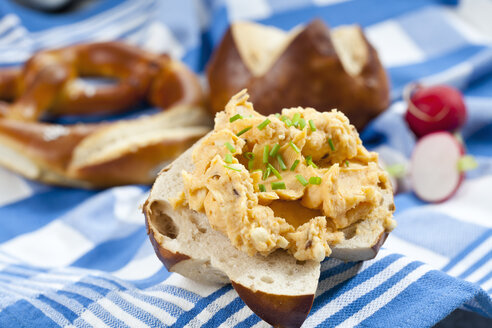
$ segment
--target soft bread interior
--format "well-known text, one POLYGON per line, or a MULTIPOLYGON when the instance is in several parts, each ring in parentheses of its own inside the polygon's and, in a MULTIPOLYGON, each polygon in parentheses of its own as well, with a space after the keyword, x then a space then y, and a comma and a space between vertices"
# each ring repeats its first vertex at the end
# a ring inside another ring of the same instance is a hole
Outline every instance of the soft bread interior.
MULTIPOLYGON (((286 32, 277 28, 249 22, 238 22, 233 24, 231 28, 233 37, 241 58, 252 74, 256 77, 262 76, 267 73, 280 56, 294 39, 302 30, 302 27, 296 27, 290 31, 286 32)), ((359 75, 368 60, 369 50, 361 29, 356 25, 337 27, 331 31, 332 43, 345 71, 350 75, 355 76, 359 75)))
POLYGON ((181 170, 192 171, 191 153, 193 148, 186 152, 161 173, 155 183, 146 206, 151 211, 148 219, 150 228, 159 244, 168 250, 189 256, 191 259, 182 261, 173 266, 172 270, 196 280, 219 282, 225 282, 231 280, 251 290, 276 295, 310 295, 315 293, 317 287, 320 270, 320 264, 314 261, 298 262, 290 255, 283 251, 278 251, 267 257, 259 255, 252 257, 234 248, 226 236, 211 228, 205 215, 185 208, 173 210, 168 200, 176 196, 183 188, 181 170))
POLYGON ((161 142, 165 140, 169 142, 177 142, 191 138, 199 138, 205 134, 210 130, 211 120, 204 109, 197 107, 179 106, 151 116, 147 116, 134 120, 122 121, 115 123, 92 134, 79 143, 74 152, 72 163, 72 167, 80 167, 88 165, 92 165, 118 158, 122 156, 126 153, 130 153, 142 147, 161 142))

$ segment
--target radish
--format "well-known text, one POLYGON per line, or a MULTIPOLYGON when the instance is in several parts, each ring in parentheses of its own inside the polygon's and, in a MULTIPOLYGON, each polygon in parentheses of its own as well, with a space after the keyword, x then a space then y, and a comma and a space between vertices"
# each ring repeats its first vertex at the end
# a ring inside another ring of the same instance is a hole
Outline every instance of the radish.
POLYGON ((464 177, 463 171, 458 168, 460 160, 464 153, 464 149, 461 143, 449 132, 436 132, 426 136, 419 140, 414 149, 411 160, 411 179, 414 192, 420 199, 430 202, 441 202, 447 200, 456 192, 464 177))
POLYGON ((430 133, 438 131, 453 131, 459 128, 465 123, 467 115, 463 97, 460 91, 452 87, 444 85, 425 87, 415 84, 411 84, 405 90, 405 97, 408 103, 408 107, 405 118, 410 128, 418 138, 430 133))

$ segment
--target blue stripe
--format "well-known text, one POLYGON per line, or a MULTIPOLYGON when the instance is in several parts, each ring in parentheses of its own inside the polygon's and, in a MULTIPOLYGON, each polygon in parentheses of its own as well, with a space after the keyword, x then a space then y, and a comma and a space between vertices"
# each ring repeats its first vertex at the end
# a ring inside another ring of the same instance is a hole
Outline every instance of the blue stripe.
POLYGON ((237 297, 226 306, 221 309, 215 313, 205 325, 202 326, 205 328, 210 328, 217 327, 224 322, 233 314, 245 307, 245 303, 243 302, 241 298, 237 297))
POLYGON ((101 243, 71 264, 72 266, 107 271, 115 271, 123 267, 130 262, 138 251, 143 242, 147 241, 147 237, 144 227, 141 227, 134 232, 126 237, 101 243))
POLYGON ((27 327, 60 327, 55 322, 48 317, 41 311, 26 300, 21 300, 7 307, 0 312, 0 327, 10 328, 27 327))
POLYGON ((254 313, 251 315, 243 321, 237 324, 239 325, 235 326, 241 328, 246 328, 251 327, 261 321, 261 319, 254 313))
POLYGON ((74 300, 81 304, 82 305, 86 308, 91 304, 93 303, 93 300, 82 295, 68 291, 62 290, 58 290, 60 291, 56 291, 56 294, 61 295, 74 300))
POLYGON ((442 268, 442 271, 446 272, 448 271, 461 261, 472 251, 486 240, 492 235, 492 229, 487 231, 468 245, 468 246, 463 249, 463 251, 456 255, 446 266, 442 268))
POLYGON ((478 288, 470 283, 459 281, 439 271, 430 271, 417 281, 412 284, 390 302, 383 307, 370 317, 361 323, 361 326, 370 327, 374 325, 381 326, 392 326, 397 322, 399 327, 431 327, 466 301, 472 299, 474 294, 479 293, 478 288))
POLYGON ((357 286, 371 278, 383 270, 389 265, 398 259, 402 257, 401 255, 391 254, 378 261, 374 263, 368 268, 362 272, 357 274, 357 272, 352 272, 352 274, 347 276, 345 280, 339 283, 330 289, 322 293, 322 294, 315 298, 312 310, 313 313, 318 310, 322 308, 329 300, 333 299, 357 286))
POLYGON ((201 300, 197 302, 194 308, 180 316, 174 325, 176 327, 184 327, 188 322, 194 318, 206 308, 209 304, 221 296, 232 289, 232 285, 226 285, 216 291, 210 295, 201 299, 201 300))
MULTIPOLYGON (((325 320, 320 326, 335 326, 339 324, 362 309, 364 306, 372 301, 395 285, 398 282, 405 277, 410 273, 422 265, 424 264, 420 262, 412 262, 406 266, 398 272, 393 274, 390 278, 364 295, 361 296, 351 303, 341 309, 325 320)), ((338 293, 337 296, 341 295, 341 293, 338 293)))
POLYGON ((321 272, 319 280, 322 281, 330 277, 355 267, 355 266, 359 266, 363 263, 361 262, 344 262, 339 264, 334 267, 328 269, 321 272))
POLYGON ((459 276, 459 278, 464 279, 481 267, 485 264, 490 260, 492 259, 492 250, 482 257, 477 261, 473 264, 459 276))
POLYGON ((36 298, 40 301, 46 304, 54 309, 66 318, 69 322, 73 322, 78 316, 78 315, 64 305, 49 298, 44 295, 40 295, 36 298))
POLYGON ((492 278, 492 271, 491 271, 478 281, 477 284, 481 285, 482 284, 486 282, 487 281, 492 278))
POLYGON ((162 322, 153 315, 140 307, 124 299, 116 293, 112 293, 108 298, 110 300, 119 308, 125 312, 129 314, 139 320, 151 327, 156 327, 160 326, 162 322))
POLYGON ((61 188, 53 188, 55 189, 34 195, 21 201, 0 208, 0 225, 3 229, 0 229, 0 244, 19 235, 37 230, 68 212, 72 210, 78 205, 97 194, 97 191, 78 190, 61 188), (23 224, 18 224, 21 218, 23 224))
POLYGON ((164 266, 151 276, 147 278, 138 280, 129 280, 127 281, 139 289, 147 289, 156 285, 162 282, 170 276, 171 274, 164 266))

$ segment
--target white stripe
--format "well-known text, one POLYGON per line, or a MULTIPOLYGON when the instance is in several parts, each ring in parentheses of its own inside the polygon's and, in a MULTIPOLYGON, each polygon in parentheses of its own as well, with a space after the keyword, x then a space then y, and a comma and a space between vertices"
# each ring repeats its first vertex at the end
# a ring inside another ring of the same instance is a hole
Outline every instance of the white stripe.
POLYGON ((449 200, 440 204, 429 205, 420 207, 419 210, 433 210, 447 214, 456 219, 466 222, 474 223, 486 227, 492 228, 492 222, 491 218, 492 208, 492 198, 489 191, 492 184, 492 176, 488 175, 483 177, 465 180, 460 187, 455 195, 449 200))
MULTIPOLYGON (((106 310, 113 316, 125 323, 131 327, 150 327, 143 322, 132 315, 128 313, 123 310, 117 305, 107 298, 103 298, 96 303, 98 304, 106 310)), ((91 307, 89 305, 89 310, 91 307)))
POLYGON ((204 297, 208 296, 222 287, 224 285, 216 284, 205 284, 198 282, 192 280, 178 274, 173 273, 162 283, 173 286, 178 287, 204 297))
POLYGON ((72 327, 80 326, 76 323, 80 321, 84 321, 90 326, 95 327, 99 327, 103 328, 106 327, 110 327, 106 324, 100 319, 94 315, 91 311, 87 310, 83 312, 81 316, 80 316, 75 320, 74 321, 74 325, 69 326, 72 327))
POLYGON ((233 327, 237 325, 241 322, 248 318, 253 313, 249 307, 245 306, 243 306, 240 310, 236 312, 232 315, 227 318, 219 327, 220 328, 224 328, 233 327))
POLYGON ((2 34, 8 30, 10 28, 19 24, 20 21, 18 16, 13 14, 9 14, 5 16, 0 20, 0 34, 2 34))
POLYGON ((162 268, 162 264, 154 254, 141 258, 130 261, 127 265, 111 274, 121 279, 130 280, 137 280, 146 278, 151 276, 157 272, 162 268))
POLYGON ((176 318, 171 315, 164 310, 154 305, 141 300, 129 294, 125 293, 120 293, 119 296, 128 302, 134 305, 151 314, 162 322, 166 325, 171 325, 175 323, 176 318))
MULTIPOLYGON (((251 327, 252 328, 269 328, 272 326, 268 324, 264 321, 262 320, 260 321, 251 327)), ((307 325, 306 327, 308 327, 307 325)))
POLYGON ((105 41, 115 39, 129 31, 143 24, 149 20, 149 18, 145 16, 140 16, 131 20, 129 19, 124 22, 117 25, 113 25, 102 29, 91 36, 92 41, 105 41))
POLYGON ((468 254, 453 266, 447 273, 452 276, 458 276, 464 272, 483 257, 485 255, 492 250, 492 236, 490 236, 477 247, 468 254))
POLYGON ((391 233, 386 241, 384 247, 392 251, 406 256, 412 258, 425 262, 434 267, 439 269, 445 266, 449 262, 448 258, 423 247, 422 247, 399 238, 392 234, 391 233))
POLYGON ((488 292, 492 287, 492 278, 491 278, 485 282, 481 285, 484 290, 488 292))
POLYGON ((389 265, 384 269, 367 280, 340 295, 328 303, 306 320, 306 326, 315 326, 323 322, 324 320, 369 292, 382 284, 399 272, 412 261, 409 259, 401 257, 389 265))
POLYGON ((148 291, 142 290, 143 291, 139 291, 139 293, 145 295, 154 297, 159 298, 165 301, 173 304, 177 306, 185 311, 188 311, 192 309, 195 305, 194 303, 178 296, 164 291, 156 290, 152 291, 148 291))
POLYGON ((198 327, 208 322, 212 317, 216 313, 221 309, 226 306, 237 297, 238 297, 237 292, 233 288, 213 301, 191 320, 186 326, 193 327, 198 327))
POLYGON ((492 259, 491 259, 484 264, 467 277, 465 279, 468 281, 476 283, 477 282, 483 278, 492 271, 492 259))
POLYGON ((353 327, 355 326, 373 314, 396 297, 410 285, 414 282, 421 278, 423 275, 432 270, 428 265, 422 265, 414 270, 385 292, 375 299, 363 307, 360 311, 356 312, 353 316, 347 319, 343 322, 336 327, 353 327))
MULTIPOLYGON (((7 36, 0 38, 0 44, 1 46, 5 46, 10 44, 25 36, 27 32, 23 27, 20 27, 16 28, 10 33, 7 36)), ((17 46, 17 44, 13 44, 10 46, 17 46)))

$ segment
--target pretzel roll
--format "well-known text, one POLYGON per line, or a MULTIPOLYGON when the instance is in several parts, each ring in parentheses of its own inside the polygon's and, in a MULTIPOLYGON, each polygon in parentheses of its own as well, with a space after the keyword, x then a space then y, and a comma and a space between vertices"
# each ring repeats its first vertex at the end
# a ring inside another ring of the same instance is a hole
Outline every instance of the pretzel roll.
POLYGON ((151 54, 121 43, 111 43, 84 44, 60 49, 38 52, 21 69, 0 70, 0 86, 6 86, 0 95, 3 100, 12 100, 12 103, 0 102, 0 164, 29 178, 52 184, 91 188, 96 188, 127 184, 144 184, 151 183, 162 166, 176 157, 210 130, 211 118, 205 109, 199 106, 203 103, 203 94, 197 77, 182 64, 165 55, 151 54), (117 111, 125 109, 144 100, 169 110, 141 118, 111 123, 64 125, 37 122, 45 113, 56 114, 81 114, 117 111), (96 88, 85 85, 78 80, 78 76, 91 76, 95 75, 117 79, 115 84, 96 88))

